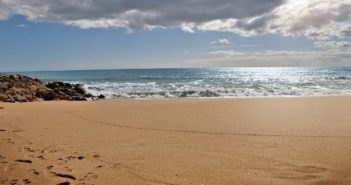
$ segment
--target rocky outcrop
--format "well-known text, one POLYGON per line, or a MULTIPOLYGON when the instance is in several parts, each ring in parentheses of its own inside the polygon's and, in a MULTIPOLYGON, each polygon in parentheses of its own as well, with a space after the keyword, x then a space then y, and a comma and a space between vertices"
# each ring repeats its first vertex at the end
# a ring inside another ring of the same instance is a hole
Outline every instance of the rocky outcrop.
POLYGON ((91 94, 85 92, 84 87, 80 84, 72 84, 60 82, 54 82, 46 84, 40 80, 20 75, 8 74, 0 74, 0 102, 28 102, 42 100, 59 100, 80 101, 84 101, 90 99, 97 99, 103 96, 96 97, 91 94))
POLYGON ((86 98, 93 98, 95 97, 91 94, 87 94, 81 84, 74 84, 59 82, 54 82, 46 84, 46 86, 49 90, 43 93, 39 92, 37 93, 37 97, 41 98, 45 100, 56 100, 54 99, 62 100, 79 101, 83 101, 88 99, 86 98))

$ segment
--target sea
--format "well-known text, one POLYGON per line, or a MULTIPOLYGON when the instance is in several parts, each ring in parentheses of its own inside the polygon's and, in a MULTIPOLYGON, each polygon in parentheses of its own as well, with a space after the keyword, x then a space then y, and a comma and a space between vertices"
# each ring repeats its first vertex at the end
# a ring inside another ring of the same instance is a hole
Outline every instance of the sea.
POLYGON ((153 99, 176 98, 219 98, 246 97, 265 97, 308 96, 328 96, 351 95, 351 67, 340 68, 320 67, 296 67, 292 68, 284 67, 268 67, 266 68, 185 68, 163 69, 128 69, 106 70, 82 70, 60 71, 51 71, 21 72, 21 74, 40 79, 47 82, 60 81, 83 84, 87 92, 96 95, 102 94, 111 99, 153 99))

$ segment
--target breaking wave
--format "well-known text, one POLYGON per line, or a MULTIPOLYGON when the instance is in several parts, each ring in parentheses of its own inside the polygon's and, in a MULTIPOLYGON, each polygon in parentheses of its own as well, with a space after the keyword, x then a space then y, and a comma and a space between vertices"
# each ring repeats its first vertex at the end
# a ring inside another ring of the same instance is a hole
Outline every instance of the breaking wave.
POLYGON ((263 97, 286 96, 315 96, 338 95, 351 95, 351 68, 205 68, 201 69, 163 69, 107 70, 75 71, 47 72, 39 72, 26 75, 50 81, 57 80, 75 83, 82 83, 87 91, 95 95, 102 94, 109 98, 196 98, 219 97, 263 97))

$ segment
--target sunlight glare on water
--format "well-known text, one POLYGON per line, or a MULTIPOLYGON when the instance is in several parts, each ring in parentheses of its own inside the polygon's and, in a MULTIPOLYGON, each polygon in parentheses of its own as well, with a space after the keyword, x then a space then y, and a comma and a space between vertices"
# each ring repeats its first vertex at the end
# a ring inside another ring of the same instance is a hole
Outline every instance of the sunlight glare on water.
POLYGON ((58 80, 73 83, 83 83, 88 92, 96 95, 103 94, 110 98, 160 98, 215 97, 263 97, 286 96, 313 96, 336 95, 351 95, 351 68, 278 68, 269 67, 265 68, 199 68, 177 69, 141 69, 119 70, 101 70, 79 71, 39 72, 34 72, 24 73, 27 75, 50 81, 58 80))

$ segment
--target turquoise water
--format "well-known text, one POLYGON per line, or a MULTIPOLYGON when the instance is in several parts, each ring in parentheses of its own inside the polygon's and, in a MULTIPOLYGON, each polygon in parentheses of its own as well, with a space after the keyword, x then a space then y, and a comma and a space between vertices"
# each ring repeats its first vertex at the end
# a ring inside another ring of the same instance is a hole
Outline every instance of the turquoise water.
POLYGON ((67 71, 45 72, 22 72, 21 74, 41 79, 45 81, 63 81, 71 83, 82 83, 88 92, 96 95, 103 94, 110 98, 158 98, 199 97, 263 97, 286 96, 313 96, 336 95, 351 95, 351 68, 305 68, 198 68, 176 69, 132 69, 110 70, 89 70, 67 71))

